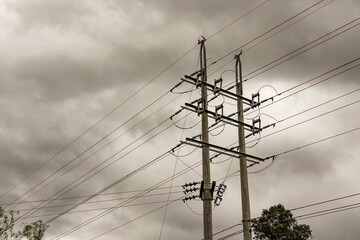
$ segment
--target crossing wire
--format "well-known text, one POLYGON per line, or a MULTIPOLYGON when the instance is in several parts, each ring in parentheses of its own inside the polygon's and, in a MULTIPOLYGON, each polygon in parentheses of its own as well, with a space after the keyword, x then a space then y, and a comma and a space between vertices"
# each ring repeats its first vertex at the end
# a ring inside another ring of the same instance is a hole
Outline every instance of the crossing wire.
POLYGON ((196 45, 190 49, 173 62, 169 65, 163 70, 154 77, 147 82, 128 97, 109 112, 102 117, 96 122, 89 127, 83 132, 69 143, 62 148, 51 157, 33 170, 28 175, 11 187, 5 192, 0 195, 0 199, 1 198, 7 194, 17 186, 22 183, 40 169, 52 160, 78 140, 95 127, 106 118, 116 111, 118 109, 132 98, 149 85, 159 77, 167 71, 174 65, 178 62, 194 49, 198 46, 196 45))
MULTIPOLYGON (((31 213, 32 214, 37 211, 35 208, 37 209, 41 209, 43 207, 38 207, 43 203, 44 203, 48 201, 51 201, 49 202, 43 206, 44 207, 48 205, 52 202, 58 199, 62 199, 60 197, 54 198, 54 196, 55 196, 63 190, 66 188, 63 188, 63 189, 59 191, 50 197, 46 200, 42 200, 44 201, 38 205, 33 209, 35 210, 33 213, 31 213)), ((105 189, 104 189, 97 193, 93 195, 89 196, 89 198, 85 200, 80 203, 77 204, 80 205, 83 203, 96 196, 108 189, 111 187, 109 186, 105 189)), ((199 175, 193 168, 185 163, 181 160, 187 167, 188 169, 193 171, 199 175)), ((30 214, 30 212, 30 211, 22 216, 22 217, 26 218, 25 217, 25 215, 30 214)), ((111 185, 112 186, 113 186, 119 183, 119 181, 116 182, 111 185)), ((66 193, 71 190, 71 189, 66 192, 61 194, 60 196, 62 196, 66 193)), ((136 172, 140 169, 142 169, 142 167, 141 167, 134 172, 136 172)), ((171 151, 170 151, 166 153, 171 153, 171 151)), ((82 182, 78 184, 78 185, 82 183, 82 182)), ((76 187, 75 185, 73 188, 76 187)), ((178 120, 179 121, 182 119, 178 120)), ((83 181, 84 182, 86 179, 83 181)), ((211 131, 210 129, 209 131, 211 131)))
MULTIPOLYGON (((356 127, 347 131, 339 133, 335 135, 330 136, 326 138, 321 139, 307 144, 294 148, 271 156, 267 157, 267 159, 271 159, 278 156, 287 154, 288 153, 302 149, 328 140, 341 136, 354 132, 360 130, 360 127, 356 127)), ((239 170, 235 171, 222 179, 227 178, 238 176, 239 170)))
MULTIPOLYGON (((280 93, 273 96, 267 99, 272 99, 277 96, 279 96, 296 88, 310 82, 315 80, 321 77, 323 77, 330 73, 334 74, 325 78, 306 87, 296 91, 280 99, 272 101, 272 102, 266 105, 261 107, 261 105, 259 108, 260 110, 279 102, 290 97, 295 95, 296 94, 322 83, 342 74, 360 66, 360 63, 349 67, 336 73, 332 73, 344 67, 352 64, 360 60, 360 58, 355 59, 348 62, 319 75, 301 83, 294 86, 285 90, 280 93)), ((251 114, 258 110, 253 111, 245 114, 246 116, 251 114)))
POLYGON ((277 66, 305 52, 326 42, 327 41, 332 39, 356 27, 360 24, 359 20, 360 18, 356 18, 356 19, 349 22, 339 27, 334 30, 329 32, 318 38, 292 51, 291 51, 280 57, 275 60, 271 61, 263 66, 257 69, 252 71, 244 76, 245 80, 243 81, 245 82, 256 77, 261 74, 272 69, 277 66), (263 68, 267 68, 266 69, 262 71, 259 70, 265 69, 263 68), (311 47, 307 48, 310 45, 312 45, 311 47), (315 45, 311 44, 316 43, 315 45), (294 54, 295 52, 295 55, 291 55, 294 54), (347 27, 349 28, 344 28, 347 27))
MULTIPOLYGON (((57 239, 61 237, 63 237, 87 225, 114 211, 120 207, 133 201, 138 197, 143 195, 151 191, 151 190, 163 185, 171 180, 174 176, 172 176, 165 179, 158 183, 153 185, 150 187, 145 191, 136 195, 135 198, 115 205, 108 210, 101 213, 81 223, 74 227, 59 235, 52 239, 57 239)), ((177 173, 175 177, 178 177, 189 171, 191 169, 184 169, 177 173)), ((193 167, 198 166, 202 163, 200 161, 190 166, 193 167)), ((50 222, 58 218, 59 216, 57 217, 52 219, 46 222, 50 222)))
POLYGON ((328 137, 324 139, 320 140, 304 145, 287 151, 277 154, 275 155, 278 156, 297 150, 298 150, 302 148, 310 146, 327 140, 343 135, 347 134, 351 132, 356 131, 360 129, 360 127, 353 129, 345 132, 334 135, 330 137, 328 137))
MULTIPOLYGON (((261 67, 245 75, 244 76, 244 83, 251 79, 257 76, 274 68, 279 65, 288 61, 298 56, 303 53, 308 51, 346 32, 358 26, 360 23, 355 23, 359 21, 359 17, 355 19, 320 37, 296 49, 289 52, 282 56, 277 59, 273 60, 261 67), (258 72, 256 75, 249 77, 253 73, 258 72), (264 68, 267 68, 260 72, 264 68), (297 53, 295 52, 300 51, 297 53)), ((230 59, 230 60, 214 71, 208 76, 210 76, 214 74, 226 66, 235 59, 230 59)), ((242 52, 244 53, 248 51, 252 48, 258 45, 263 42, 260 42, 249 48, 243 49, 242 52)))
MULTIPOLYGON (((359 208, 360 208, 360 202, 357 203, 345 205, 339 207, 331 208, 324 210, 312 212, 294 217, 296 219, 300 221, 303 220, 312 218, 326 215, 336 213, 354 209, 359 208)), ((240 232, 235 232, 218 239, 218 240, 222 239, 226 239, 230 237, 234 236, 242 232, 238 231, 240 232)), ((221 231, 219 232, 223 232, 236 226, 242 224, 237 224, 221 231)), ((333 201, 331 200, 327 200, 329 201, 324 201, 326 202, 333 201)))
MULTIPOLYGON (((323 0, 321 0, 310 6, 284 21, 256 37, 248 42, 240 46, 226 54, 221 57, 215 61, 211 63, 208 67, 210 67, 211 66, 232 54, 238 51, 242 48, 248 45, 253 42, 278 28, 294 19, 295 19, 299 16, 315 7, 325 1, 323 0)), ((281 30, 281 31, 292 25, 296 23, 306 17, 310 15, 320 9, 335 1, 336 0, 331 0, 331 1, 322 6, 321 5, 319 9, 314 10, 304 17, 300 18, 300 20, 298 20, 282 29, 281 30)), ((279 31, 274 34, 274 35, 280 32, 280 31, 279 31)))
MULTIPOLYGON (((313 144, 316 144, 320 142, 325 141, 332 138, 337 137, 342 135, 347 134, 353 131, 360 129, 360 127, 355 129, 354 129, 340 134, 317 141, 313 143, 302 146, 301 148, 309 146, 313 144)), ((58 239, 58 237, 62 237, 65 236, 71 232, 72 232, 78 229, 79 226, 82 227, 81 225, 85 223, 82 223, 78 226, 54 238, 54 239, 58 239)), ((103 215, 97 215, 97 216, 91 219, 91 221, 89 221, 89 220, 85 222, 86 224, 84 225, 86 225, 95 220, 98 219, 99 216, 105 216, 103 215)), ((294 151, 300 149, 300 147, 299 147, 294 150, 291 151, 294 151)), ((114 209, 114 207, 109 210, 111 211, 115 210, 114 209)), ((123 224, 123 225, 116 227, 116 229, 124 225, 126 224, 123 224)), ((120 207, 121 206, 116 206, 116 208, 120 207)), ((231 176, 235 173, 231 174, 229 175, 231 176)), ((199 164, 200 164, 200 162, 196 163, 199 164)), ((169 181, 171 180, 166 179, 169 181)), ((106 215, 108 213, 107 211, 106 215)), ((281 153, 284 154, 286 153, 281 153)), ((354 194, 353 196, 355 196, 354 194)))
MULTIPOLYGON (((99 197, 101 196, 118 195, 137 192, 145 191, 143 190, 130 190, 126 191, 116 192, 102 193, 98 195, 99 197)), ((63 200, 69 200, 73 199, 84 198, 89 197, 89 195, 79 195, 75 196, 59 198, 49 199, 52 200, 60 201, 63 200)), ((16 202, 18 204, 26 204, 40 202, 44 202, 47 200, 43 199, 39 199, 41 200, 32 200, 16 202)), ((1 206, 5 206, 10 205, 10 203, 0 203, 1 206)), ((170 188, 168 187, 161 187, 163 188, 159 188, 156 190, 166 189, 170 188)), ((176 185, 178 186, 173 186, 173 188, 181 188, 181 185, 176 185)))
MULTIPOLYGON (((165 128, 148 139, 144 142, 132 149, 118 158, 114 160, 91 175, 87 177, 84 177, 87 175, 98 168, 99 167, 110 160, 125 149, 130 146, 137 141, 148 134, 155 129, 160 126, 164 123, 168 121, 168 117, 166 119, 133 141, 103 161, 84 174, 79 177, 70 184, 60 190, 51 196, 49 199, 59 194, 62 196, 69 192, 84 182, 107 168, 123 158, 124 157, 133 152, 145 143, 153 139, 160 134, 174 125, 169 125, 165 128), (64 190, 69 187, 74 184, 75 184, 74 186, 67 190, 64 190), (76 184, 74 183, 78 181, 80 181, 80 182, 76 184), (82 180, 80 179, 85 178, 82 180)), ((21 217, 23 217, 31 213, 32 212, 30 211, 26 213, 21 217)), ((52 202, 51 200, 50 202, 45 205, 46 206, 52 202)), ((37 211, 35 210, 36 211, 32 211, 33 213, 37 211)))
MULTIPOLYGON (((111 202, 123 200, 127 200, 133 198, 131 197, 121 197, 119 198, 115 198, 98 200, 88 201, 81 204, 83 205, 87 204, 102 203, 111 202)), ((34 208, 37 209, 48 209, 66 207, 71 206, 78 205, 78 203, 69 203, 65 204, 55 205, 38 208, 34 208)), ((164 193, 150 194, 148 194, 140 197, 142 198, 146 198, 151 197, 168 195, 170 193, 168 192, 164 193)), ((13 211, 18 212, 20 212, 19 213, 24 211, 33 210, 33 208, 20 208, 13 211)), ((183 192, 183 191, 171 191, 170 194, 184 193, 183 192)), ((60 213, 55 213, 51 215, 57 215, 60 213)), ((36 217, 31 217, 34 218, 36 217)))
POLYGON ((146 117, 135 125, 128 129, 123 133, 113 139, 100 148, 95 151, 85 158, 65 171, 49 182, 42 186, 32 193, 28 194, 59 172, 72 163, 95 146, 132 120, 144 111, 149 107, 161 99, 168 94, 168 90, 166 93, 162 95, 154 101, 147 105, 147 106, 131 117, 126 121, 114 129, 99 140, 83 151, 71 160, 61 167, 54 172, 50 174, 41 181, 21 195, 14 200, 9 206, 16 203, 20 199, 29 194, 24 200, 26 200, 35 194, 67 173, 83 163, 88 160, 97 153, 113 143, 121 137, 135 128, 148 119, 156 113, 170 104, 181 96, 175 98, 157 110, 146 117))

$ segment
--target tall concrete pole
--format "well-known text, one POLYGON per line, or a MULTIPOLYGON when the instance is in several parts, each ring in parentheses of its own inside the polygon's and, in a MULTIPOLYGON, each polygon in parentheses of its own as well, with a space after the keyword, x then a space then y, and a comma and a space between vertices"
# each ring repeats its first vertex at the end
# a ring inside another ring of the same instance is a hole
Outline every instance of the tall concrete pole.
MULTIPOLYGON (((202 163, 203 183, 204 181, 202 198, 203 202, 203 216, 204 240, 213 240, 212 233, 212 202, 211 183, 210 170, 209 147, 206 145, 202 145, 202 163)), ((207 110, 208 109, 207 102, 207 84, 201 84, 201 96, 202 106, 203 110, 201 118, 202 126, 202 141, 205 143, 209 143, 208 121, 208 117, 207 110)), ((206 53, 205 44, 205 38, 199 42, 200 44, 200 58, 201 80, 202 83, 206 83, 207 81, 206 53)))
MULTIPOLYGON (((248 181, 247 164, 246 157, 240 155, 240 178, 241 188, 242 210, 243 232, 244 240, 252 240, 251 231, 251 225, 250 221, 251 217, 250 212, 250 205, 249 194, 248 181)), ((242 70, 241 65, 240 54, 236 56, 236 69, 235 73, 236 77, 236 94, 241 96, 243 95, 242 80, 242 70)), ((245 140, 244 125, 240 124, 238 126, 239 150, 240 153, 246 153, 245 140)), ((244 122, 243 107, 243 99, 238 97, 237 101, 238 121, 240 122, 244 122)))

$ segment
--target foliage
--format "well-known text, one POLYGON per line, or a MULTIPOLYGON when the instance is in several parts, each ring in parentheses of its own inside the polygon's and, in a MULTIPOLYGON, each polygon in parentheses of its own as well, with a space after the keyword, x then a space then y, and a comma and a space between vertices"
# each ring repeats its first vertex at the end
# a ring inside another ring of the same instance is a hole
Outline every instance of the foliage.
POLYGON ((22 235, 23 236, 27 238, 29 240, 39 240, 43 239, 45 232, 48 226, 44 224, 41 220, 39 220, 37 221, 27 225, 23 228, 22 235))
POLYGON ((309 225, 303 224, 298 224, 296 220, 293 216, 290 210, 286 210, 284 206, 280 204, 268 208, 270 210, 264 209, 260 218, 255 219, 251 220, 252 224, 252 228, 255 236, 255 239, 260 240, 305 240, 311 238, 311 231, 309 225))
POLYGON ((3 240, 5 240, 18 237, 17 236, 17 232, 16 234, 13 230, 14 222, 17 220, 15 216, 14 211, 10 211, 7 215, 4 211, 0 206, 0 238, 3 240))
POLYGON ((45 232, 48 226, 45 224, 40 220, 37 221, 30 224, 26 224, 23 229, 22 231, 14 231, 14 227, 15 223, 20 219, 16 216, 19 214, 13 211, 10 211, 6 213, 3 208, 0 207, 0 239, 3 240, 11 240, 9 239, 18 240, 24 239, 31 240, 42 240, 44 237, 45 232))

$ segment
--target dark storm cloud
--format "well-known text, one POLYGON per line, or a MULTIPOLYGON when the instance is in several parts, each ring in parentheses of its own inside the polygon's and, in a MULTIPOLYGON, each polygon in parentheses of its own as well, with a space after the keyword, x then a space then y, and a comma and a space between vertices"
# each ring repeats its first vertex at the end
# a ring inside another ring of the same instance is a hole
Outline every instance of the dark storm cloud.
MULTIPOLYGON (((1 34, 0 61, 2 68, 0 72, 0 130, 2 175, 1 189, 7 189, 49 158, 148 81, 195 44, 200 35, 209 36, 234 19, 261 3, 260 1, 122 1, 112 0, 75 2, 34 0, 30 1, 7 1, 0 9, 3 30, 1 34)), ((357 178, 356 147, 358 133, 354 133, 341 139, 281 156, 277 163, 265 172, 251 175, 250 182, 253 216, 265 208, 280 201, 291 207, 357 191, 354 183, 357 178)), ((243 54, 243 68, 246 73, 358 17, 360 5, 355 1, 336 1, 243 54)), ((195 71, 197 49, 190 54, 81 139, 1 201, 11 201, 86 149, 173 86, 183 75, 195 71)), ((270 84, 282 90, 359 57, 359 28, 352 30, 335 38, 248 82, 247 93, 255 92, 263 85, 270 84)), ((207 41, 208 57, 214 60, 233 50, 316 2, 312 1, 274 1, 267 3, 253 13, 207 41)), ((288 134, 265 138, 248 152, 257 155, 266 156, 286 150, 356 126, 359 120, 356 105, 325 120, 290 130, 288 134)), ((176 145, 182 133, 174 127, 129 155, 70 192, 65 196, 89 195, 103 188, 176 145)), ((177 111, 190 95, 186 95, 153 116, 113 144, 31 198, 36 199, 47 198, 177 111)), ((318 86, 309 94, 300 94, 281 105, 262 111, 275 117, 286 116, 358 87, 359 70, 354 70, 318 86)), ((162 239, 201 239, 201 216, 195 216, 181 201, 169 207, 162 239)), ((86 239, 143 214, 153 208, 132 207, 120 209, 71 235, 65 239, 86 239)), ((157 212, 106 235, 104 239, 118 238, 119 234, 125 239, 158 238, 164 210, 157 212)), ((173 170, 175 158, 166 159, 111 189, 121 191, 146 188, 170 176, 173 170)), ((242 219, 239 201, 238 179, 232 178, 227 181, 229 185, 229 196, 215 214, 216 229, 221 225, 225 228, 242 219)), ((330 225, 337 221, 335 217, 324 220, 310 222, 314 229, 314 236, 331 240, 347 235, 348 239, 355 239, 358 234, 353 225, 339 227, 338 235, 328 233, 330 225)), ((49 237, 55 236, 100 212, 64 215, 54 222, 49 231, 49 237)), ((169 95, 116 132, 116 137, 171 100, 176 95, 169 95)), ((214 178, 224 177, 230 162, 211 166, 214 178)), ((226 137, 211 139, 225 145, 232 143, 233 132, 225 128, 226 137)), ((190 179, 200 179, 192 172, 173 182, 179 186, 190 179)), ((189 165, 195 163, 201 156, 197 152, 185 159, 189 165)), ((334 107, 357 99, 359 94, 354 94, 334 107)), ((199 128, 184 133, 183 137, 190 137, 198 133, 199 128)), ((201 212, 201 205, 191 204, 195 211, 201 212)), ((356 223, 356 214, 349 215, 343 214, 356 223)), ((41 214, 54 213, 54 209, 44 209, 41 214)), ((168 197, 164 195, 155 199, 163 202, 168 197)), ((297 121, 277 126, 274 131, 297 121)), ((231 172, 237 170, 238 165, 234 161, 231 172)), ((220 65, 234 57, 231 53, 220 65)), ((195 123, 197 119, 195 115, 187 124, 195 123)), ((200 96, 195 90, 192 100, 200 96)), ((178 163, 178 171, 186 166, 178 163)), ((135 144, 131 148, 153 135, 150 135, 135 144)), ((60 212, 68 209, 64 207, 56 210, 60 212)), ((116 157, 127 153, 127 148, 116 157)), ((224 70, 234 68, 232 63, 224 70)), ((84 159, 91 151, 77 160, 84 159)), ((211 80, 220 75, 220 70, 211 80)), ((105 203, 98 206, 113 206, 105 203)), ((68 199, 62 203, 73 203, 68 199)))

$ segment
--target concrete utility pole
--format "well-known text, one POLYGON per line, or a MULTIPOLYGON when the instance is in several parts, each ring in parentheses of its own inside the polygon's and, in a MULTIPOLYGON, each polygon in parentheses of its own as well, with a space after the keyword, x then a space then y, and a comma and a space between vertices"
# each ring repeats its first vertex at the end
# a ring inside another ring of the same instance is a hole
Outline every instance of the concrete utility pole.
POLYGON ((201 91, 202 111, 201 115, 202 129, 202 140, 205 144, 202 147, 202 159, 203 185, 203 194, 202 198, 203 202, 203 216, 204 238, 206 240, 213 240, 212 233, 212 195, 211 190, 212 186, 211 182, 210 171, 209 146, 205 145, 209 143, 208 121, 208 116, 207 109, 208 111, 207 96, 207 87, 205 83, 207 83, 207 75, 206 58, 205 39, 203 39, 199 42, 200 44, 200 59, 201 81, 201 91))
MULTIPOLYGON (((252 240, 251 231, 251 227, 250 218, 251 220, 250 211, 250 203, 249 196, 248 179, 246 154, 245 141, 244 124, 238 124, 239 151, 241 153, 245 155, 240 155, 240 174, 241 192, 242 206, 243 228, 243 232, 244 240, 252 240)), ((235 73, 236 81, 236 94, 243 97, 242 78, 242 70, 241 65, 240 54, 236 56, 236 69, 235 73)), ((244 122, 243 109, 243 99, 239 97, 237 98, 237 102, 238 122, 244 122)))

